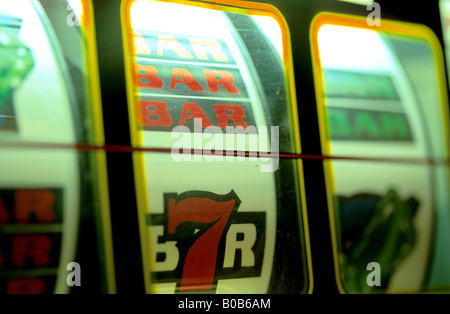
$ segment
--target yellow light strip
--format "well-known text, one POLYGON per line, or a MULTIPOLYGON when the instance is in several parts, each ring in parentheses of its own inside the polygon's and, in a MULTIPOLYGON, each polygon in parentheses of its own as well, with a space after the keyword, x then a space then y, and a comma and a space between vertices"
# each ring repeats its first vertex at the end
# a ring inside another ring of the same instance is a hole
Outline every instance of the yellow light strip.
MULTIPOLYGON (((129 33, 132 32, 131 18, 130 14, 132 5, 137 0, 123 0, 121 7, 121 13, 122 33, 124 46, 125 72, 127 89, 128 107, 130 126, 130 134, 133 147, 143 147, 142 132, 139 132, 136 109, 137 103, 134 90, 133 70, 134 62, 131 57, 135 54, 135 50, 134 35, 129 33)), ((138 212, 138 216, 144 277, 144 281, 146 293, 155 293, 151 283, 151 271, 153 267, 151 255, 151 238, 146 223, 146 215, 149 211, 148 204, 148 197, 145 186, 147 186, 145 174, 144 154, 141 152, 134 152, 133 156, 134 172, 138 212)))
MULTIPOLYGON (((95 27, 92 0, 81 0, 83 9, 81 21, 81 26, 84 31, 85 36, 83 41, 85 51, 88 74, 88 94, 90 107, 92 118, 93 130, 92 139, 96 145, 104 145, 105 142, 104 137, 103 115, 102 111, 100 87, 95 27)), ((106 267, 107 292, 111 294, 116 293, 116 288, 114 259, 111 224, 109 197, 107 168, 106 161, 106 155, 104 151, 98 151, 95 154, 99 200, 103 242, 105 269, 106 267)))

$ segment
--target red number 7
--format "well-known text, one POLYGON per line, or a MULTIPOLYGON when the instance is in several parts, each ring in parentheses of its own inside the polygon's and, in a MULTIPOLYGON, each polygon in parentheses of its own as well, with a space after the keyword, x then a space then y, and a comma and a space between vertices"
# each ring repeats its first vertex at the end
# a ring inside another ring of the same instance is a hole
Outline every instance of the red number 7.
POLYGON ((187 222, 204 223, 204 224, 213 223, 213 225, 192 244, 187 253, 184 262, 180 288, 180 292, 206 290, 211 290, 213 286, 216 267, 217 253, 220 240, 224 232, 232 212, 237 210, 241 202, 233 190, 228 195, 222 196, 218 196, 214 194, 205 192, 205 196, 200 196, 185 198, 177 202, 173 198, 168 200, 168 234, 175 234, 177 227, 183 223, 187 222))

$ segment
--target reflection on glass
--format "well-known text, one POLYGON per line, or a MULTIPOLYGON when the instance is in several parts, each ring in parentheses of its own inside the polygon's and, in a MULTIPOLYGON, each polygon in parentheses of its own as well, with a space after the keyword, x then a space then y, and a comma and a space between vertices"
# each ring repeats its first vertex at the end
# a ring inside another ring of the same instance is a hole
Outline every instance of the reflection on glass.
POLYGON ((354 293, 367 292, 414 292, 450 286, 449 272, 441 266, 450 261, 448 254, 441 251, 445 247, 448 252, 446 236, 450 221, 449 217, 448 178, 447 149, 442 112, 440 89, 434 54, 428 41, 424 39, 345 26, 325 24, 318 31, 317 38, 324 89, 323 93, 325 106, 322 110, 326 119, 326 138, 325 153, 343 158, 326 162, 335 192, 337 242, 343 287, 346 292, 354 293), (380 266, 379 270, 367 266, 375 262, 380 266), (434 161, 434 167, 428 164, 429 159, 434 161))
POLYGON ((0 2, 0 139, 1 143, 0 156, 0 293, 65 293, 70 290, 65 282, 64 268, 60 268, 60 263, 67 264, 75 259, 76 249, 77 225, 79 210, 79 190, 80 178, 77 152, 72 151, 26 147, 30 142, 39 143, 77 143, 77 133, 72 114, 73 98, 72 87, 66 79, 66 74, 61 63, 59 45, 50 31, 52 27, 48 20, 43 18, 46 14, 40 2, 25 0, 0 2), (19 146, 8 146, 11 142, 19 146))
POLYGON ((5 12, 0 12, 0 68, 2 74, 0 80, 0 130, 17 130, 15 114, 13 103, 13 94, 15 90, 30 71, 34 63, 31 51, 19 38, 19 34, 21 27, 21 20, 5 12))

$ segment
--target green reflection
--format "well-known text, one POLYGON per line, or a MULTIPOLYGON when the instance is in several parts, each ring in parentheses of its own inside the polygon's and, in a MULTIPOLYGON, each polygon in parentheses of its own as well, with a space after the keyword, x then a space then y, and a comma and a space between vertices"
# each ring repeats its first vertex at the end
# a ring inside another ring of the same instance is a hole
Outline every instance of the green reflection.
POLYGON ((419 205, 418 201, 414 198, 403 201, 395 190, 390 190, 385 196, 366 194, 357 195, 350 198, 339 197, 340 209, 340 214, 342 222, 342 244, 344 252, 344 280, 349 292, 383 292, 389 284, 391 278, 397 268, 412 251, 416 241, 416 232, 413 221, 419 205), (379 285, 370 285, 368 273, 362 272, 372 261, 382 265, 379 270, 379 285))
POLYGON ((33 59, 30 49, 21 42, 18 36, 18 25, 20 25, 20 20, 5 16, 1 16, 0 12, 1 19, 0 17, 0 112, 3 111, 7 101, 14 90, 29 72, 33 66, 33 59))
POLYGON ((325 69, 324 72, 325 84, 326 88, 325 91, 327 97, 350 98, 393 100, 399 100, 399 97, 396 91, 390 76, 365 73, 351 72, 325 69))
POLYGON ((340 140, 377 140, 400 141, 412 141, 411 131, 405 114, 399 113, 371 111, 364 110, 329 108, 328 115, 331 139, 340 140))

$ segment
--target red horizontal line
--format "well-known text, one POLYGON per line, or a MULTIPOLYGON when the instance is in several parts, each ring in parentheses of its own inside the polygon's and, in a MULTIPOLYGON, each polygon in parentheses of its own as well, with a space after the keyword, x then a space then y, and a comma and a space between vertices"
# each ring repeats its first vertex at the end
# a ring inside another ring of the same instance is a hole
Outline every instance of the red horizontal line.
MULTIPOLYGON (((369 157, 335 156, 289 153, 271 153, 259 152, 237 151, 213 151, 197 149, 189 149, 191 150, 180 151, 180 154, 203 155, 216 155, 240 157, 274 158, 287 159, 316 160, 327 161, 325 160, 361 161, 380 162, 406 164, 413 164, 439 166, 450 166, 450 158, 412 158, 378 157, 369 157)), ((109 153, 134 153, 138 152, 151 153, 163 153, 172 154, 172 148, 160 148, 136 147, 125 145, 113 145, 109 144, 103 145, 99 145, 87 143, 54 143, 32 142, 4 142, 0 144, 0 148, 42 149, 65 149, 74 150, 80 152, 90 152, 103 151, 109 153)))

